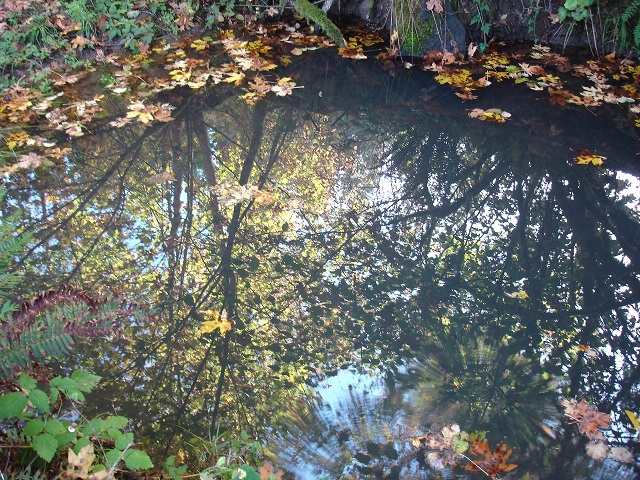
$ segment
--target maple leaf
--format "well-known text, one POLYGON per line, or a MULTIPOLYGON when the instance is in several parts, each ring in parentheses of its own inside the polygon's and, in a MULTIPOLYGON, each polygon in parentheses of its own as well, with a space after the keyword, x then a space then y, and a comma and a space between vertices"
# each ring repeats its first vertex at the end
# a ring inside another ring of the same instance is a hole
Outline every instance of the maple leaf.
POLYGON ((625 410, 625 412, 631 423, 633 427, 638 433, 639 436, 640 434, 640 420, 637 415, 633 412, 629 410, 625 410))
POLYGON ((146 183, 157 184, 161 184, 170 181, 174 181, 175 177, 173 172, 165 171, 150 176, 143 181, 146 183))
POLYGON ((71 46, 74 48, 78 48, 82 49, 88 42, 88 39, 84 37, 77 35, 71 42, 71 46))
POLYGON ((154 118, 152 114, 148 111, 146 106, 143 103, 139 102, 128 106, 129 111, 126 116, 129 118, 137 118, 138 121, 144 124, 150 123, 154 118))
POLYGON ((361 60, 368 59, 364 53, 362 46, 355 43, 350 43, 344 48, 338 48, 338 54, 344 58, 348 58, 356 60, 361 60))
POLYGON ((198 39, 193 41, 189 46, 197 51, 201 51, 207 49, 209 46, 209 42, 206 41, 202 39, 198 39))
POLYGON ((246 75, 242 72, 227 72, 227 77, 222 80, 223 82, 230 83, 234 83, 234 85, 239 86, 242 82, 246 75))
POLYGON ((519 465, 506 463, 513 452, 513 449, 507 449, 505 442, 501 442, 492 452, 486 439, 481 441, 475 439, 471 439, 470 453, 480 458, 479 460, 473 460, 471 464, 465 466, 464 468, 469 471, 481 471, 492 479, 499 478, 500 473, 505 473, 514 470, 519 465))
POLYGON ((14 150, 15 147, 19 145, 24 145, 29 137, 29 133, 22 131, 11 134, 5 139, 7 147, 11 150, 14 150))
POLYGON ((434 452, 430 452, 426 457, 430 466, 437 469, 442 469, 448 466, 455 466, 460 455, 467 450, 469 444, 468 440, 470 436, 465 432, 461 432, 459 425, 453 424, 442 428, 440 432, 431 432, 424 436, 413 438, 412 443, 414 447, 420 448, 424 445, 428 449, 437 450, 434 452))
POLYGON ((272 87, 271 91, 278 96, 282 96, 291 95, 294 87, 295 87, 295 83, 291 81, 291 77, 284 77, 279 79, 276 85, 272 87))
POLYGON ((598 411, 592 406, 587 404, 584 398, 579 402, 572 400, 568 400, 564 399, 560 404, 565 407, 564 415, 579 423, 579 431, 591 440, 604 440, 604 436, 601 431, 610 429, 610 415, 598 411))
POLYGON ((18 162, 11 166, 7 168, 7 173, 10 174, 18 170, 24 169, 28 169, 33 170, 42 165, 51 166, 53 163, 45 157, 37 154, 34 152, 30 152, 27 154, 22 155, 18 158, 18 162))
POLYGON ((428 0, 426 4, 426 6, 427 10, 432 11, 436 13, 443 13, 444 11, 444 2, 441 0, 428 0))
POLYGON ((578 156, 574 158, 576 164, 582 165, 586 165, 591 164, 597 167, 601 167, 606 157, 601 155, 594 154, 586 149, 573 149, 574 153, 578 153, 578 156))
POLYGON ((578 348, 582 351, 587 355, 593 358, 595 358, 599 355, 597 351, 591 348, 586 345, 580 344, 578 348))
POLYGON ((260 480, 281 480, 283 477, 283 471, 276 471, 272 465, 268 463, 264 463, 263 465, 259 467, 258 472, 260 476, 260 480))
POLYGON ((219 312, 212 310, 204 310, 200 312, 207 317, 211 318, 211 320, 208 320, 201 323, 201 327, 198 334, 212 333, 216 330, 219 330, 220 334, 224 335, 231 330, 233 325, 231 321, 223 317, 219 312))
POLYGON ((169 73, 172 79, 175 81, 179 82, 189 80, 191 77, 191 72, 184 70, 183 70, 178 69, 174 70, 169 73))
POLYGON ((100 472, 89 473, 93 465, 95 458, 94 447, 92 443, 90 443, 79 450, 77 456, 73 450, 74 449, 69 448, 68 455, 68 464, 66 472, 66 477, 70 478, 86 480, 106 480, 110 473, 106 470, 98 471, 100 472))

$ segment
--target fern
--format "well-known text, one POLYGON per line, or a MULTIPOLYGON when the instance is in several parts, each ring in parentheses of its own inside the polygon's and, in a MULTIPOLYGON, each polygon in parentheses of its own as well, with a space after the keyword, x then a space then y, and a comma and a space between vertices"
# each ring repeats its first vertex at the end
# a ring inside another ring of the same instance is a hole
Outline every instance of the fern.
POLYGON ((23 303, 19 310, 11 314, 6 315, 4 321, 0 322, 0 376, 9 376, 29 367, 33 361, 44 363, 49 357, 60 358, 68 355, 76 339, 86 337, 96 337, 116 331, 116 320, 123 316, 139 316, 143 311, 136 306, 125 306, 122 302, 112 299, 96 299, 86 291, 68 286, 63 286, 58 289, 46 291, 23 303))
POLYGON ((640 46, 640 0, 634 0, 632 3, 625 7, 625 10, 620 17, 620 22, 619 26, 620 34, 620 42, 623 47, 627 45, 627 32, 633 25, 635 23, 633 30, 633 41, 636 47, 640 46))
POLYGON ((332 40, 340 47, 345 47, 345 41, 339 29, 327 16, 323 11, 308 0, 292 0, 293 5, 300 15, 309 21, 317 24, 327 35, 332 40))

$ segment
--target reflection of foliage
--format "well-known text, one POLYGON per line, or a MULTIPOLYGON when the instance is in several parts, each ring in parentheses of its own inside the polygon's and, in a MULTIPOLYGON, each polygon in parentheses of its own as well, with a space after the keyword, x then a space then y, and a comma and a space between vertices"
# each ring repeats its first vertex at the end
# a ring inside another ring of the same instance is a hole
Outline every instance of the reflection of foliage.
MULTIPOLYGON (((31 238, 31 234, 16 235, 20 213, 21 212, 17 211, 12 215, 1 219, 0 224, 0 315, 6 315, 15 309, 15 305, 8 299, 20 279, 20 275, 12 271, 15 261, 15 257, 23 253, 25 246, 31 238)), ((0 189, 0 202, 2 202, 7 192, 4 187, 0 189)))

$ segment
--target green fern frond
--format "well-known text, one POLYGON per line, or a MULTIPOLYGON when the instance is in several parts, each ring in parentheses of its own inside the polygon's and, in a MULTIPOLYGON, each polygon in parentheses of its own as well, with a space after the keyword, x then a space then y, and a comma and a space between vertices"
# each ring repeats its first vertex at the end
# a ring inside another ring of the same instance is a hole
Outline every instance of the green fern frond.
POLYGON ((640 46, 640 19, 638 19, 635 27, 633 32, 634 42, 636 46, 636 47, 640 46))
POLYGON ((625 8, 625 10, 621 16, 621 20, 625 23, 629 23, 632 19, 635 14, 640 10, 640 0, 634 0, 630 5, 625 8))
POLYGON ((327 16, 325 12, 307 0, 292 0, 293 5, 300 15, 301 15, 306 19, 317 24, 327 35, 332 40, 340 47, 345 47, 345 41, 339 29, 327 16))

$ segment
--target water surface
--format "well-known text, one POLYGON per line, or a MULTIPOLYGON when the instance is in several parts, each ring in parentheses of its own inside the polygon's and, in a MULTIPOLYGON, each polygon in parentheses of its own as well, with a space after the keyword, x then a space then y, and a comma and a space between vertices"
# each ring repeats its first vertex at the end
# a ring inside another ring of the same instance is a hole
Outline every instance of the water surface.
POLYGON ((509 460, 519 467, 502 478, 634 478, 633 468, 611 460, 597 462, 585 455, 586 439, 563 413, 561 398, 584 399, 613 418, 606 443, 640 452, 624 410, 638 412, 640 263, 638 136, 613 106, 596 110, 551 105, 541 93, 505 84, 485 89, 476 102, 463 102, 429 73, 415 70, 384 72, 373 61, 354 62, 320 51, 287 71, 303 87, 287 98, 268 98, 251 107, 226 85, 201 92, 173 91, 174 121, 157 125, 107 129, 77 139, 67 160, 53 169, 11 180, 5 210, 22 207, 24 224, 36 232, 37 241, 23 260, 28 291, 70 283, 98 296, 110 293, 154 309, 150 321, 123 320, 117 337, 108 341, 91 340, 61 367, 82 366, 103 376, 107 384, 90 400, 94 413, 117 411, 135 420, 137 430, 160 453, 181 449, 195 435, 207 438, 217 432, 245 430, 268 443, 283 467, 299 478, 486 478, 483 474, 432 467, 411 439, 456 423, 465 431, 485 430, 491 446, 503 441, 515 450, 509 460), (468 117, 467 108, 499 108, 513 114, 505 124, 492 124, 468 117), (587 149, 607 157, 604 166, 575 165, 573 149, 587 149), (217 319, 232 323, 232 330, 201 333, 201 323, 217 319))

